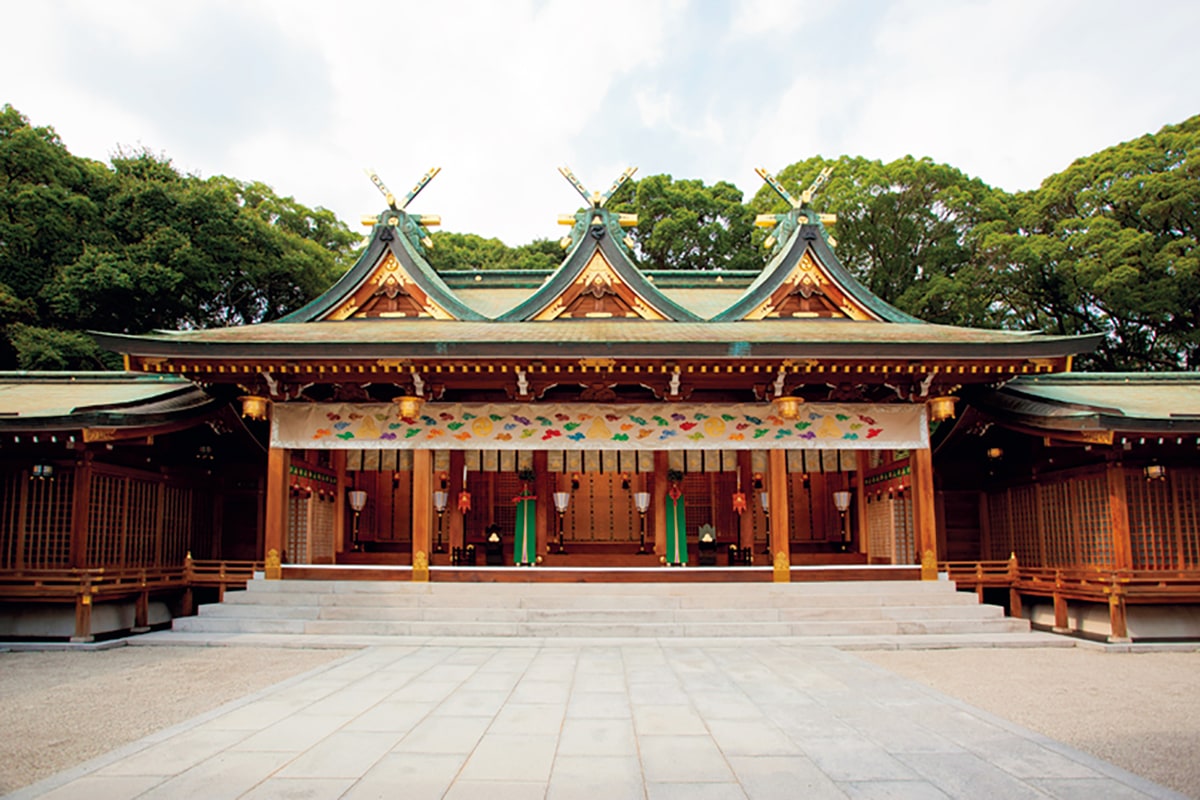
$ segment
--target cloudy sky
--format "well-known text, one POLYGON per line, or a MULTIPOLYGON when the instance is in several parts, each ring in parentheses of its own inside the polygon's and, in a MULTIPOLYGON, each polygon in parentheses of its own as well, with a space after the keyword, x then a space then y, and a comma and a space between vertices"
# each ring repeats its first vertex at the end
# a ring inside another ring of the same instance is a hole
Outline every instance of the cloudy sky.
POLYGON ((1030 189, 1077 157, 1200 113, 1200 3, 1091 0, 744 0, 610 0, 600 3, 522 0, 347 3, 269 0, 131 1, 0 0, 5 35, 0 54, 0 97, 39 125, 52 125, 73 153, 105 160, 120 146, 151 148, 187 172, 260 180, 307 205, 328 207, 350 223, 382 209, 382 200, 362 169, 371 166, 400 195, 431 165, 445 170, 410 208, 443 216, 445 229, 500 237, 510 244, 557 236, 556 216, 575 210, 577 197, 555 169, 567 163, 588 188, 603 189, 629 164, 648 174, 732 181, 749 196, 759 187, 755 165, 775 170, 812 155, 927 156, 1008 190, 1030 189))

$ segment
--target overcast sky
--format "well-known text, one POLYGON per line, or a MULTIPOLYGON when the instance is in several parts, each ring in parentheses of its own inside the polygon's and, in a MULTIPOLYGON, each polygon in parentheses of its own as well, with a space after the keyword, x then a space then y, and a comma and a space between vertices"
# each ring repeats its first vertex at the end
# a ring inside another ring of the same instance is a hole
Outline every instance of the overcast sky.
POLYGON ((1009 191, 1032 188, 1076 158, 1200 113, 1200 3, 1091 0, 1007 0, 951 1, 664 0, 329 3, 266 0, 138 2, 129 1, 1 0, 0 97, 39 125, 52 125, 74 154, 105 160, 121 145, 162 151, 186 172, 260 180, 307 205, 328 207, 351 224, 382 209, 382 200, 362 170, 372 166, 400 196, 432 165, 445 170, 410 207, 415 212, 442 215, 445 229, 499 237, 511 244, 560 236, 556 215, 573 212, 579 199, 555 169, 567 163, 588 188, 603 190, 629 164, 644 174, 731 181, 750 197, 760 186, 754 166, 776 170, 812 155, 858 155, 887 161, 910 153, 950 164, 1009 191))

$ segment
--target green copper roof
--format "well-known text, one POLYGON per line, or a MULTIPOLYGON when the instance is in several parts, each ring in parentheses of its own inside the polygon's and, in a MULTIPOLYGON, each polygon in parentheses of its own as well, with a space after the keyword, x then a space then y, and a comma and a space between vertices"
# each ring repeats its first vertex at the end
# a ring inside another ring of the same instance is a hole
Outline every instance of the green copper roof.
MULTIPOLYGON (((557 271, 524 302, 502 315, 498 319, 511 322, 532 319, 554 301, 578 278, 598 250, 621 280, 648 305, 671 321, 698 321, 701 317, 675 303, 658 290, 632 262, 605 226, 593 226, 592 232, 580 238, 557 271)), ((574 319, 565 324, 575 324, 574 319)))
POLYGON ((526 357, 591 356, 774 358, 872 357, 1025 358, 1061 356, 1091 350, 1103 336, 1069 337, 937 325, 845 320, 770 320, 727 322, 687 322, 616 319, 568 320, 553 322, 446 321, 357 319, 333 322, 273 323, 221 329, 158 333, 144 336, 92 333, 106 349, 145 357, 276 358, 526 357))
POLYGON ((102 427, 123 427, 157 424, 194 413, 206 413, 216 408, 215 401, 192 382, 179 377, 116 372, 0 372, 0 431, 71 429, 93 426, 102 427))
MULTIPOLYGON (((811 252, 818 265, 832 281, 851 297, 882 321, 896 323, 920 323, 920 320, 890 305, 869 291, 844 267, 826 241, 819 224, 802 224, 793 231, 789 240, 770 261, 756 281, 748 287, 742 297, 727 309, 713 317, 713 321, 741 320, 776 291, 790 275, 806 251, 811 252)), ((809 324, 804 320, 795 320, 802 324, 809 324)))
POLYGON ((284 322, 309 322, 319 320, 335 308, 368 278, 385 253, 390 251, 419 288, 432 300, 456 318, 462 320, 483 320, 484 316, 461 301, 426 260, 415 248, 401 229, 408 221, 408 216, 402 211, 382 213, 379 223, 374 226, 369 243, 356 263, 332 286, 323 294, 298 310, 280 318, 284 322), (385 220, 390 217, 398 219, 399 225, 389 225, 385 220))
POLYGON ((1138 431, 1200 431, 1200 373, 1074 373, 1018 378, 997 391, 980 398, 980 405, 994 413, 1023 420, 1038 427, 1084 430, 1088 429, 1138 431))

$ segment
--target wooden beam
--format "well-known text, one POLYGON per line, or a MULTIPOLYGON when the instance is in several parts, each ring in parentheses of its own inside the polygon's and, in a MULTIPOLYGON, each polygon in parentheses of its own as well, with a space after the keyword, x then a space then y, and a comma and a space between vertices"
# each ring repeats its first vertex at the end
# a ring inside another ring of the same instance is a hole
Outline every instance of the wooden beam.
MULTIPOLYGON (((1106 479, 1108 491, 1108 512, 1112 539, 1113 569, 1133 569, 1133 560, 1131 534, 1125 476, 1125 470, 1122 466, 1109 463, 1106 468, 1106 479)), ((1077 559, 1080 554, 1076 553, 1077 559)))
MULTIPOLYGON (((74 568, 82 568, 88 566, 88 538, 92 474, 93 453, 84 451, 74 467, 69 565, 74 568)), ((23 546, 18 551, 18 559, 23 559, 23 546)), ((23 531, 23 525, 18 529, 23 531)))
POLYGON ((870 545, 868 533, 867 517, 868 509, 866 479, 869 466, 869 451, 859 449, 856 453, 857 479, 857 490, 854 497, 857 527, 855 533, 858 543, 858 551, 867 556, 869 563, 870 555, 870 545))
POLYGON ((938 547, 932 461, 932 452, 930 448, 917 448, 912 450, 910 463, 912 476, 914 537, 918 556, 922 565, 922 579, 927 580, 936 580, 937 574, 938 547))
POLYGON ((429 555, 431 551, 431 540, 433 520, 433 451, 427 450, 413 450, 412 513, 412 547, 413 581, 427 581, 429 577, 429 555))
POLYGON ((767 478, 768 504, 770 511, 770 548, 772 561, 777 571, 776 580, 780 580, 779 570, 781 562, 785 570, 790 567, 789 534, 790 530, 788 486, 788 477, 785 451, 780 449, 768 450, 768 471, 767 478))
POLYGON ((668 489, 668 483, 667 474, 669 469, 668 454, 664 451, 655 451, 654 456, 654 478, 651 508, 653 528, 654 554, 665 557, 666 551, 666 524, 665 505, 668 489))
POLYGON ((548 552, 551 538, 557 538, 557 514, 553 501, 553 493, 556 489, 555 475, 550 474, 548 468, 548 453, 544 449, 533 452, 533 469, 535 473, 535 483, 531 488, 536 496, 535 509, 535 534, 539 552, 548 552))
POLYGON ((332 450, 331 461, 336 478, 333 517, 333 531, 335 564, 337 554, 343 552, 346 548, 347 532, 346 528, 347 504, 346 496, 349 489, 347 470, 346 450, 332 450))
POLYGON ((274 549, 282 560, 287 555, 285 551, 287 523, 288 479, 291 457, 290 450, 272 447, 268 452, 267 477, 265 505, 264 544, 264 554, 268 554, 274 549))

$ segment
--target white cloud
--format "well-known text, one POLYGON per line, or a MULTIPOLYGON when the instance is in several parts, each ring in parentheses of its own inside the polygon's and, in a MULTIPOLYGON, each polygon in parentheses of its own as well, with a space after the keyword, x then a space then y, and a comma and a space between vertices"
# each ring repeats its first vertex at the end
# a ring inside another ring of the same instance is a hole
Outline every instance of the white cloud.
POLYGON ((559 235, 554 218, 575 208, 576 197, 554 170, 566 162, 589 188, 604 188, 623 168, 732 182, 753 193, 755 165, 775 169, 817 153, 889 159, 909 153, 946 162, 1007 189, 1030 188, 1077 157, 1200 111, 1196 51, 1187 36, 1200 25, 1200 6, 1180 1, 1140 15, 1111 0, 937 2, 933 0, 848 5, 780 0, 624 0, 599 7, 567 1, 457 2, 338 8, 311 0, 7 3, 4 21, 17 32, 0 52, 4 97, 37 124, 54 126, 74 153, 104 159, 120 144, 147 145, 189 171, 263 181, 307 204, 327 206, 351 223, 380 209, 380 197, 360 170, 371 165, 400 193, 433 164, 445 169, 414 205, 414 211, 442 214, 447 228, 499 236, 512 243, 559 235))

